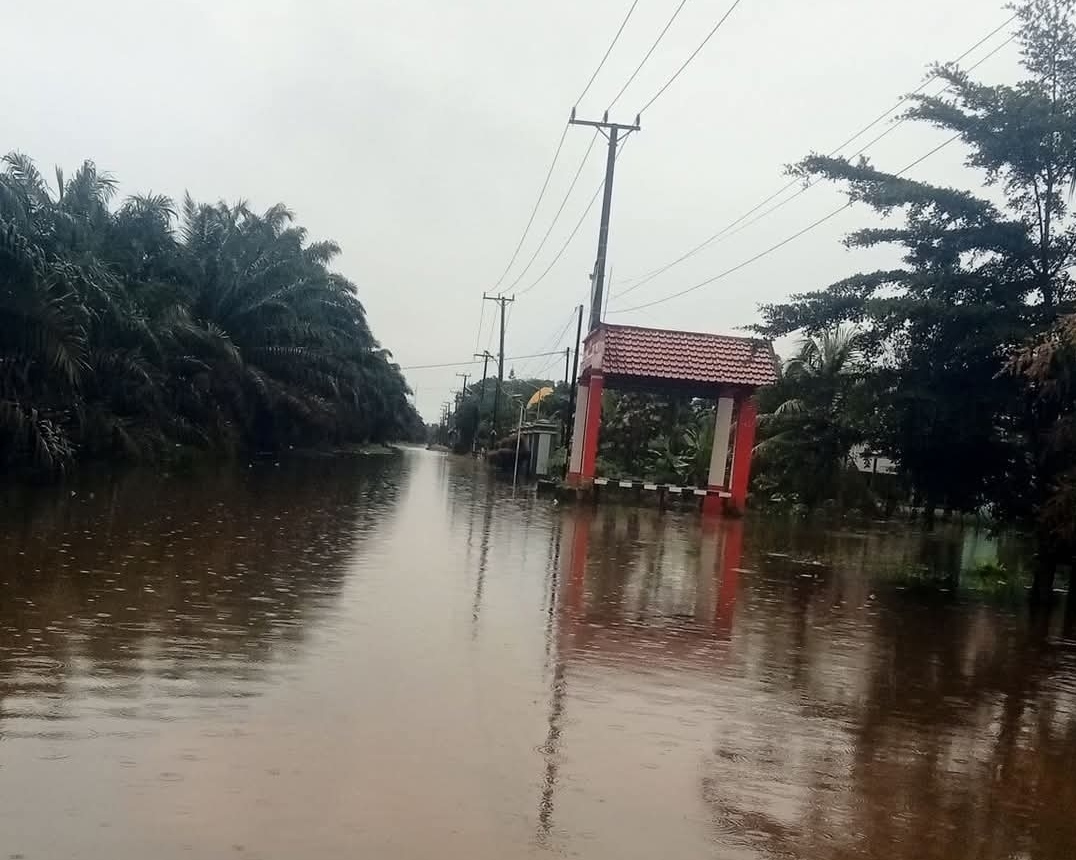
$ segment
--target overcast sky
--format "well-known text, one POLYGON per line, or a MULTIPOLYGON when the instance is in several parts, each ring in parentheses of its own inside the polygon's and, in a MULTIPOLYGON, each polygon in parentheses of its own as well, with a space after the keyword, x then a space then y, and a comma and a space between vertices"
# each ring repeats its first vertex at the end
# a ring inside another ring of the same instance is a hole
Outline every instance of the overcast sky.
MULTIPOLYGON (((489 343, 491 312, 479 341, 480 295, 495 284, 518 241, 571 108, 631 3, 627 0, 99 0, 6 0, 0 74, 6 80, 2 148, 27 151, 46 172, 91 158, 121 179, 123 193, 151 191, 203 199, 247 199, 259 209, 284 200, 314 237, 335 238, 344 248, 338 267, 358 285, 375 332, 403 366, 465 360, 489 343)), ((833 188, 819 187, 617 301, 632 279, 668 262, 735 219, 785 183, 782 167, 813 150, 829 151, 921 82, 929 62, 957 57, 1010 15, 994 0, 745 0, 675 84, 648 110, 617 166, 610 245, 613 309, 667 296, 749 258, 832 210, 843 200, 833 188)), ((853 209, 720 282, 644 311, 611 315, 609 321, 731 333, 757 319, 757 306, 891 260, 884 252, 846 251, 839 238, 869 216, 853 209)), ((559 261, 512 309, 505 353, 511 357, 554 348, 575 304, 586 301, 597 233, 597 205, 559 261)), ((612 119, 629 122, 725 12, 731 0, 687 0, 676 22, 612 112, 612 119)), ((642 0, 579 111, 597 118, 640 61, 680 0, 642 0)), ((571 128, 533 230, 505 284, 513 282, 548 227, 592 136, 587 128, 571 128)), ((602 179, 604 150, 596 145, 559 223, 515 292, 531 284, 558 251, 602 179)), ((945 139, 940 133, 906 123, 868 151, 879 166, 898 170, 945 139)), ((458 368, 408 371, 421 412, 432 419, 455 387, 458 368)), ((968 185, 959 145, 952 145, 927 161, 912 174, 932 181, 968 185)), ((978 69, 984 80, 1012 81, 1018 74, 1016 45, 1012 42, 978 69)), ((521 376, 540 371, 546 360, 508 362, 521 376)), ((1007 37, 1003 32, 967 58, 973 63, 1007 37)))

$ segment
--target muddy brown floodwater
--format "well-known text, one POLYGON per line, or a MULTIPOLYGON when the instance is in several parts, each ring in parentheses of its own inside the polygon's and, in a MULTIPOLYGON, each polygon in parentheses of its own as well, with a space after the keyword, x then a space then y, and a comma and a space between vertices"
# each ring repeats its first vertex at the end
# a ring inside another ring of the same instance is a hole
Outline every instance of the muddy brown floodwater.
POLYGON ((902 528, 840 532, 761 519, 704 526, 693 516, 621 509, 575 510, 512 494, 471 462, 421 450, 373 462, 267 463, 195 477, 139 477, 10 496, 0 510, 0 858, 116 860, 357 858, 471 860, 556 856, 601 860, 704 857, 914 860, 1076 857, 1076 646, 1052 626, 1031 625, 1021 610, 981 601, 931 599, 896 586, 891 572, 918 563, 961 565, 981 551, 977 536, 927 538, 902 528))

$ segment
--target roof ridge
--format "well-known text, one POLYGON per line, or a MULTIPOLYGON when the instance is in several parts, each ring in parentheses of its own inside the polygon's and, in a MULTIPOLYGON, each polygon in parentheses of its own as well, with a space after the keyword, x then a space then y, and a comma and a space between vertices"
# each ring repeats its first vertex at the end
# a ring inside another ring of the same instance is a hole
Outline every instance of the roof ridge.
POLYGON ((598 361, 604 373, 609 374, 714 384, 758 386, 776 382, 776 360, 772 342, 766 339, 636 326, 603 324, 602 328, 592 332, 592 337, 600 337, 605 345, 598 361))
POLYGON ((763 338, 720 333, 704 332, 692 330, 660 328, 644 326, 604 323, 600 324, 606 331, 623 330, 653 332, 661 334, 675 334, 706 338, 718 338, 755 344, 768 344, 772 349, 772 341, 763 338))

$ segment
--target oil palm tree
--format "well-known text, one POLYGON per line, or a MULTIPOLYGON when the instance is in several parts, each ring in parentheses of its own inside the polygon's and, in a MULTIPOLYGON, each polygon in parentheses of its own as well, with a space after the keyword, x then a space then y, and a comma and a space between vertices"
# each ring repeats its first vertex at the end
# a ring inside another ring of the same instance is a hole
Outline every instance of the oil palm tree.
POLYGON ((861 334, 856 328, 841 326, 804 339, 793 356, 784 363, 777 385, 765 395, 764 411, 760 416, 760 441, 755 449, 764 472, 776 481, 778 491, 811 505, 839 494, 841 471, 848 461, 852 447, 862 439, 862 426, 854 399, 862 375, 863 358, 860 346, 861 334))
POLYGON ((420 426, 401 372, 374 338, 353 284, 328 268, 340 250, 334 242, 311 242, 285 205, 277 205, 258 215, 246 203, 206 205, 185 198, 179 214, 169 197, 154 194, 129 197, 113 209, 117 182, 88 160, 67 179, 59 169, 52 189, 30 158, 13 152, 0 161, 0 458, 11 466, 60 471, 80 457, 111 456, 156 460, 178 444, 230 451, 245 448, 391 438, 420 426))

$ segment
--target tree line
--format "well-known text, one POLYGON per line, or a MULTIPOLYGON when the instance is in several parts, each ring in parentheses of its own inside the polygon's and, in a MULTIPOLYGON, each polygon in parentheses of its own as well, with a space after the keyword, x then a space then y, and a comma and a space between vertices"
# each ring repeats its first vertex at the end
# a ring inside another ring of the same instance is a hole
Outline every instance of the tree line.
POLYGON ((8 475, 55 475, 92 458, 156 463, 197 451, 226 455, 296 446, 329 446, 422 437, 424 427, 408 398, 410 391, 398 366, 373 336, 354 284, 328 267, 341 250, 333 241, 311 241, 282 203, 258 214, 246 202, 208 204, 156 195, 131 195, 116 205, 117 181, 87 160, 68 178, 59 168, 51 185, 28 156, 14 151, 3 158, 0 176, 0 458, 8 475))
POLYGON ((838 493, 849 450, 857 444, 892 458, 914 501, 931 517, 935 510, 988 511, 1001 520, 1030 523, 1041 547, 1034 590, 1044 597, 1052 587, 1055 567, 1076 558, 1076 288, 1071 275, 1076 259, 1076 30, 1073 0, 1025 0, 1015 4, 1023 77, 1014 86, 982 83, 956 65, 937 65, 931 70, 946 87, 939 95, 911 94, 905 119, 930 125, 965 146, 968 187, 943 187, 877 167, 868 160, 811 154, 792 168, 808 182, 829 181, 844 187, 850 203, 865 204, 887 222, 854 231, 844 242, 850 248, 896 247, 902 254, 898 267, 853 274, 823 289, 794 295, 788 301, 764 306, 758 332, 772 338, 799 332, 806 339, 764 408, 759 456, 776 483, 814 503, 838 493))

